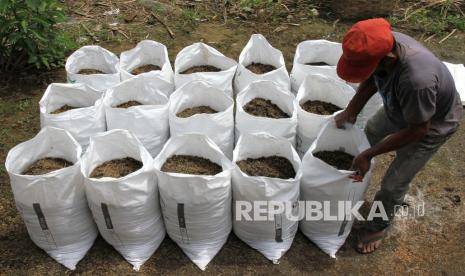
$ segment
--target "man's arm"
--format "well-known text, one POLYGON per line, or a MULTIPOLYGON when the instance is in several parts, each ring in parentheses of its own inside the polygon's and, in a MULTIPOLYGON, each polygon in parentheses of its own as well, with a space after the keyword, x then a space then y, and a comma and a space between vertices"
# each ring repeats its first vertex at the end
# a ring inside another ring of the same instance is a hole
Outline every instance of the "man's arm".
POLYGON ((430 125, 430 121, 423 123, 409 126, 409 127, 401 130, 388 136, 380 142, 356 156, 353 161, 352 168, 359 176, 364 176, 370 167, 370 162, 372 158, 378 155, 392 151, 395 151, 408 144, 416 142, 423 138, 428 132, 430 125))
POLYGON ((345 123, 349 123, 354 124, 358 115, 362 109, 371 97, 377 92, 377 88, 374 81, 373 77, 372 75, 369 79, 361 83, 356 93, 348 105, 345 110, 338 114, 335 118, 336 126, 339 128, 343 128, 345 123))

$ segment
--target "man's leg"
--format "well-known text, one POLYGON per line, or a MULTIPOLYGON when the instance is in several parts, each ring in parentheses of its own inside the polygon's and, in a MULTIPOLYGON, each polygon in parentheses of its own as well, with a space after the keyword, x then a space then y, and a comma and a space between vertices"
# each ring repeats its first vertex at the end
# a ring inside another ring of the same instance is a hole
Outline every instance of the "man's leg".
POLYGON ((395 214, 395 208, 403 203, 404 197, 408 190, 410 183, 414 177, 424 166, 428 161, 447 140, 449 137, 425 138, 418 142, 404 147, 397 151, 396 157, 391 164, 386 173, 382 181, 380 190, 375 196, 375 201, 381 201, 389 220, 386 221, 381 218, 376 218, 372 221, 368 222, 360 233, 357 246, 357 250, 362 253, 371 253, 377 249, 385 235, 387 227, 391 224, 395 214))
POLYGON ((375 196, 375 201, 381 201, 389 218, 389 222, 378 218, 371 223, 368 223, 371 231, 381 231, 390 225, 395 213, 395 207, 403 204, 405 195, 409 189, 409 185, 415 176, 446 141, 449 137, 425 138, 418 142, 404 147, 398 150, 395 158, 389 167, 381 183, 381 188, 375 196))
POLYGON ((372 146, 378 143, 382 140, 389 135, 399 130, 390 122, 385 113, 384 107, 381 107, 368 121, 365 128, 365 132, 367 136, 369 142, 372 146))

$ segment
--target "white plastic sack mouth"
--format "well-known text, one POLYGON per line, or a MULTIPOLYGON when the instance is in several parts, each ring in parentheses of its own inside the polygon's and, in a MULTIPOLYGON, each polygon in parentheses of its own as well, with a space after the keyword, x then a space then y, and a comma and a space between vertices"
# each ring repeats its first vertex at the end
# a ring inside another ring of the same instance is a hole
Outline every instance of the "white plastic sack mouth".
POLYGON ((231 162, 211 139, 204 135, 198 134, 186 134, 170 138, 161 152, 154 161, 155 170, 158 178, 161 200, 161 206, 168 235, 201 270, 205 270, 208 264, 220 250, 226 242, 232 227, 231 208, 231 162), (174 155, 188 155, 206 158, 222 167, 223 172, 210 176, 173 173, 165 173, 160 170, 167 159, 174 155))
POLYGON ((73 83, 84 83, 96 90, 103 91, 108 88, 113 86, 120 82, 120 77, 119 60, 117 56, 111 52, 99 46, 93 45, 84 46, 77 50, 69 56, 66 62, 65 69, 66 69, 68 82, 73 83), (77 73, 83 69, 95 69, 105 73, 106 74, 96 74, 86 75, 77 73))
POLYGON ((260 80, 252 83, 245 89, 237 95, 236 102, 236 141, 240 135, 246 133, 267 132, 274 136, 281 137, 289 140, 295 146, 295 141, 297 122, 297 110, 295 104, 295 96, 289 92, 283 89, 274 82, 266 80, 260 80), (277 119, 273 118, 260 117, 249 114, 242 107, 255 98, 262 98, 270 101, 278 106, 283 111, 289 115, 289 118, 281 118, 277 119))
POLYGON ((281 51, 273 47, 262 34, 253 34, 239 56, 239 62, 235 79, 235 89, 239 92, 246 88, 251 83, 258 80, 269 80, 273 81, 286 90, 290 90, 290 80, 288 72, 285 65, 284 57, 281 51), (275 70, 262 74, 256 74, 245 67, 253 63, 258 63, 271 65, 275 67, 275 70))
POLYGON ((39 103, 40 107, 40 115, 41 127, 51 126, 61 128, 69 131, 85 150, 89 142, 89 137, 97 133, 105 131, 106 130, 104 109, 102 104, 103 94, 100 92, 91 88, 84 84, 75 84, 51 83, 47 88, 39 103), (65 105, 78 108, 55 114, 50 113, 65 105))
POLYGON ((195 80, 203 80, 209 82, 213 86, 218 88, 227 94, 232 97, 233 93, 232 83, 237 67, 237 63, 232 59, 227 57, 214 48, 206 44, 198 42, 186 47, 179 52, 175 60, 175 73, 174 80, 176 89, 189 82, 195 80), (182 74, 180 73, 192 67, 202 65, 208 65, 216 67, 222 70, 218 72, 200 72, 189 74, 182 74))
POLYGON ((293 67, 291 73, 291 82, 293 91, 296 93, 306 77, 311 74, 320 74, 342 81, 338 76, 336 70, 337 63, 342 55, 342 47, 341 43, 334 42, 326 40, 307 40, 298 44, 294 58, 293 67), (319 62, 323 62, 327 64, 322 66, 308 65, 306 63, 316 63, 319 62))
POLYGON ((69 269, 74 270, 77 264, 85 255, 92 246, 98 233, 87 205, 82 175, 80 171, 80 165, 81 147, 68 131, 51 127, 45 127, 33 138, 16 146, 10 150, 6 158, 5 166, 10 178, 12 188, 17 208, 20 212, 32 241, 54 259, 69 269), (22 172, 28 168, 33 162, 46 157, 62 158, 74 164, 71 166, 41 175, 23 175, 22 172))
POLYGON ((153 160, 150 154, 136 137, 127 130, 112 130, 92 137, 89 147, 82 159, 81 171, 84 176, 87 197, 94 219, 103 238, 110 244, 133 266, 138 271, 141 265, 152 256, 163 240, 165 235, 165 230, 159 207, 158 189, 153 166, 153 160), (97 179, 88 177, 97 166, 108 161, 128 157, 141 161, 143 165, 140 169, 120 178, 105 177, 97 179))
POLYGON ((125 80, 130 78, 134 76, 131 71, 141 66, 152 64, 161 68, 161 70, 154 71, 162 76, 168 83, 173 83, 173 70, 169 59, 168 52, 166 46, 158 42, 150 40, 143 40, 138 43, 135 48, 122 52, 120 56, 120 60, 121 80, 125 80))
POLYGON ((158 74, 151 72, 131 78, 108 90, 103 100, 105 108, 107 126, 108 130, 117 129, 126 129, 133 133, 143 144, 152 156, 156 156, 161 150, 163 146, 169 137, 169 130, 168 115, 169 101, 166 95, 168 90, 169 92, 173 86, 158 74), (144 105, 134 106, 127 108, 119 108, 116 106, 129 101, 138 101, 144 105))
POLYGON ((355 93, 352 87, 343 82, 337 80, 320 74, 311 74, 306 77, 299 90, 296 99, 296 106, 298 115, 297 136, 297 150, 300 156, 304 155, 320 131, 323 125, 330 120, 335 115, 321 115, 308 112, 301 107, 302 104, 309 100, 316 100, 334 104, 342 109, 346 108, 355 93))
MULTIPOLYGON (((323 205, 325 201, 329 202, 330 210, 330 214, 337 214, 339 201, 352 202, 351 209, 359 201, 363 201, 365 192, 370 182, 374 161, 372 160, 370 169, 365 176, 362 182, 355 182, 348 177, 353 173, 352 171, 340 170, 313 156, 314 153, 321 151, 330 151, 341 150, 354 156, 358 156, 357 155, 370 147, 369 143, 363 130, 353 126, 345 129, 339 129, 335 126, 335 122, 332 120, 325 124, 302 160, 302 165, 305 169, 301 181, 301 200, 306 201, 318 201, 323 205)), ((335 254, 344 243, 351 230, 353 222, 353 215, 349 218, 345 218, 343 221, 337 220, 301 220, 300 224, 300 228, 304 235, 314 242, 319 248, 335 259, 335 254)))
POLYGON ((446 66, 450 72, 454 80, 456 89, 458 92, 460 96, 461 100, 463 106, 465 106, 465 66, 462 64, 454 64, 446 62, 443 62, 446 66))
POLYGON ((227 157, 231 159, 234 146, 234 100, 219 89, 204 81, 194 81, 184 85, 171 95, 170 100, 170 107, 169 116, 171 136, 174 136, 189 133, 199 133, 204 134, 211 138, 220 148, 224 152, 227 157), (177 117, 176 114, 188 108, 196 107, 197 106, 208 106, 219 112, 210 114, 196 114, 190 117, 186 118, 177 117))
MULTIPOLYGON (((281 202, 286 206, 291 206, 292 210, 285 210, 278 214, 274 214, 274 221, 257 221, 237 220, 237 213, 235 213, 233 222, 234 231, 237 236, 251 247, 257 250, 274 263, 278 263, 280 258, 284 255, 291 246, 298 228, 298 220, 292 221, 286 216, 286 212, 296 216, 298 212, 298 205, 300 182, 302 175, 302 168, 300 158, 290 142, 282 138, 275 137, 265 133, 259 133, 255 134, 245 134, 240 137, 234 153, 232 178, 234 206, 238 200, 252 203, 256 201, 277 202, 281 202), (240 170, 236 162, 249 158, 258 158, 266 156, 279 156, 288 159, 292 164, 296 173, 295 177, 290 179, 284 179, 256 176, 249 176, 240 170)), ((250 212, 252 218, 254 210, 250 212)), ((269 213, 263 214, 268 217, 269 213)), ((237 207, 233 208, 234 213, 237 207)))

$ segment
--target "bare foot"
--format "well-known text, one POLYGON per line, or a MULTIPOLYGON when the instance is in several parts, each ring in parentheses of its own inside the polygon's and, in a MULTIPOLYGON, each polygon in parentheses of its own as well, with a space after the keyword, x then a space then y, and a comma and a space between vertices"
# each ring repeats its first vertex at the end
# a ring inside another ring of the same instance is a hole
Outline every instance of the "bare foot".
POLYGON ((371 253, 378 249, 386 235, 386 229, 381 231, 375 232, 371 232, 365 229, 360 229, 360 231, 358 235, 358 238, 356 248, 357 251, 362 254, 366 254, 371 253))

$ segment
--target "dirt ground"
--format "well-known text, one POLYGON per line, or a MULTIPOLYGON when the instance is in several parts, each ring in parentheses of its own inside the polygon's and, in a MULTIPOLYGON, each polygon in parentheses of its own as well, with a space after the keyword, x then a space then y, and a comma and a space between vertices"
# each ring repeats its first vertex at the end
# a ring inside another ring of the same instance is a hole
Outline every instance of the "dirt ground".
MULTIPOLYGON (((337 259, 332 259, 326 255, 299 232, 291 248, 276 266, 231 234, 228 242, 208 266, 204 274, 218 275, 285 274, 299 275, 304 274, 437 274, 456 275, 465 274, 465 180, 465 121, 457 133, 445 144, 413 181, 407 200, 411 204, 425 203, 425 216, 402 218, 397 219, 395 226, 379 250, 372 255, 360 255, 352 249, 352 236, 337 254, 337 259)), ((130 265, 109 245, 100 236, 74 272, 68 270, 53 260, 30 240, 23 222, 16 209, 4 162, 7 153, 13 146, 34 136, 40 130, 38 102, 50 82, 66 82, 64 68, 37 75, 25 74, 15 76, 8 81, 0 81, 0 218, 0 275, 78 274, 95 275, 113 274, 118 275, 164 275, 197 274, 201 272, 170 239, 166 238, 158 250, 142 267, 140 273, 135 273, 130 265)), ((111 31, 111 35, 98 30, 98 25, 94 19, 74 14, 70 20, 69 27, 84 23, 95 22, 91 29, 92 35, 85 31, 78 34, 84 44, 97 43, 118 54, 124 50, 131 49, 140 39, 152 39, 166 44, 173 65, 175 55, 184 47, 198 41, 203 41, 215 47, 229 57, 236 59, 252 33, 263 33, 273 45, 282 50, 287 64, 290 70, 295 49, 298 43, 304 40, 321 38, 340 41, 349 24, 318 19, 309 19, 298 21, 298 26, 286 24, 264 24, 233 19, 198 21, 186 23, 186 20, 169 24, 176 38, 172 39, 166 28, 157 22, 150 25, 137 22, 118 25, 125 35, 117 31, 111 31)), ((440 45, 440 35, 431 39, 425 44, 445 61, 465 63, 465 34, 457 32, 440 45)), ((382 176, 394 154, 387 154, 377 159, 374 176, 366 198, 371 200, 378 187, 382 176)), ((423 40, 426 36, 407 29, 399 29, 423 40)), ((74 1, 78 11, 80 1, 74 1)))

